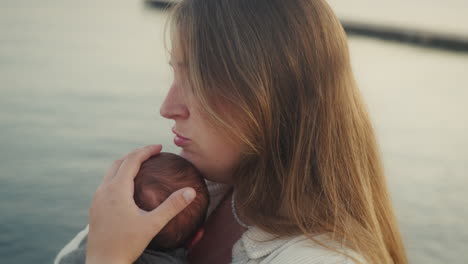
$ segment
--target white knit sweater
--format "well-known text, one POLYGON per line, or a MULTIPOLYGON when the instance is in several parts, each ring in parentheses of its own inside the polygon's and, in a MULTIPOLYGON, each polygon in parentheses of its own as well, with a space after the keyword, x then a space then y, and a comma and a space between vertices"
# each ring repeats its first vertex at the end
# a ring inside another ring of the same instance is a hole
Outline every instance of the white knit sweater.
MULTIPOLYGON (((295 264, 356 264, 349 257, 326 248, 322 246, 302 235, 286 238, 276 238, 271 234, 265 232, 255 227, 251 227, 243 234, 241 238, 237 241, 232 250, 232 264, 278 264, 282 263, 295 264)), ((361 257, 353 251, 340 246, 337 242, 331 240, 325 235, 320 235, 313 238, 329 246, 339 249, 339 250, 359 259, 362 261, 361 257)))
MULTIPOLYGON (((275 238, 274 235, 267 233, 255 227, 250 227, 233 246, 232 253, 232 264, 325 264, 357 264, 344 255, 326 248, 301 235, 287 238, 275 238)), ((207 182, 211 200, 208 210, 208 216, 219 203, 228 189, 227 186, 210 182, 207 182)), ((77 249, 81 241, 88 234, 88 225, 86 228, 77 234, 59 253, 55 259, 54 264, 57 264, 62 257, 72 251, 77 249)), ((363 261, 361 257, 353 251, 342 247, 336 242, 331 240, 325 235, 321 235, 313 238, 323 243, 329 245, 363 261)))

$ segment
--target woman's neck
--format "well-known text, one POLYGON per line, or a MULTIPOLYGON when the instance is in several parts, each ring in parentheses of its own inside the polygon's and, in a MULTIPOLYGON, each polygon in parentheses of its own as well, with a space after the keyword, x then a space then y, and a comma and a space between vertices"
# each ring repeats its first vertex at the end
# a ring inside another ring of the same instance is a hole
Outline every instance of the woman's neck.
POLYGON ((233 217, 231 207, 231 202, 232 188, 223 198, 217 207, 208 218, 204 226, 204 237, 189 251, 188 256, 189 263, 205 263, 207 264, 230 263, 232 256, 232 247, 246 230, 246 229, 239 225, 233 217))

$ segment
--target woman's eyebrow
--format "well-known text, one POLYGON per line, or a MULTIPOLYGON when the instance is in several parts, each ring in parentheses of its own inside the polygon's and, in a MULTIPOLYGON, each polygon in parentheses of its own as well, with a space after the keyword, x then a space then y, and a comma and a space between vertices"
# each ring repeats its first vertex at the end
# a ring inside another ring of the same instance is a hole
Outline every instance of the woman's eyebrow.
MULTIPOLYGON (((183 62, 175 62, 175 65, 178 67, 183 68, 187 66, 187 64, 183 62)), ((169 59, 168 63, 172 68, 174 65, 174 63, 170 60, 169 59)))

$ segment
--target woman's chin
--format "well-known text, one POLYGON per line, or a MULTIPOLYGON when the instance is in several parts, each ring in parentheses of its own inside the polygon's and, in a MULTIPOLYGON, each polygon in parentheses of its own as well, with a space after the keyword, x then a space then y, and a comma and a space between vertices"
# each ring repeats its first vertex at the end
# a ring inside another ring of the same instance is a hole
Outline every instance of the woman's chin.
POLYGON ((192 164, 198 168, 193 160, 194 156, 191 152, 188 151, 183 148, 182 147, 179 153, 179 157, 180 156, 192 163, 192 164))
POLYGON ((227 173, 223 173, 216 170, 212 165, 216 166, 218 164, 210 164, 206 162, 216 162, 207 158, 201 157, 195 153, 188 151, 182 148, 179 154, 182 157, 187 160, 191 163, 201 172, 203 177, 208 180, 213 182, 225 184, 232 184, 232 175, 228 175, 227 173))

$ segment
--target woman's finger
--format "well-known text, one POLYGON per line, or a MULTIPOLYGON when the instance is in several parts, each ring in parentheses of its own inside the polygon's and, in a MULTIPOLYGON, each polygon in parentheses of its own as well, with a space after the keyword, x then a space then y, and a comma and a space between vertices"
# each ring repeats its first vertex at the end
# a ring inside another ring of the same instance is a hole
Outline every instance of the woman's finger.
POLYGON ((151 224, 156 227, 154 231, 158 232, 173 218, 189 205, 193 201, 196 196, 196 191, 192 188, 188 187, 179 190, 173 193, 161 204, 156 208, 150 212, 149 212, 151 224))
POLYGON ((126 154, 126 155, 119 159, 114 161, 111 166, 106 173, 103 178, 103 183, 109 182, 115 176, 123 161, 132 153, 137 151, 142 148, 138 148, 126 154))
POLYGON ((122 163, 116 174, 115 178, 124 182, 133 183, 133 179, 137 174, 140 167, 142 163, 152 156, 158 154, 162 150, 162 145, 150 145, 136 150, 129 154, 125 160, 122 163))
POLYGON ((121 165, 124 159, 118 159, 120 160, 115 160, 104 176, 103 179, 102 183, 107 183, 115 176, 121 165))

